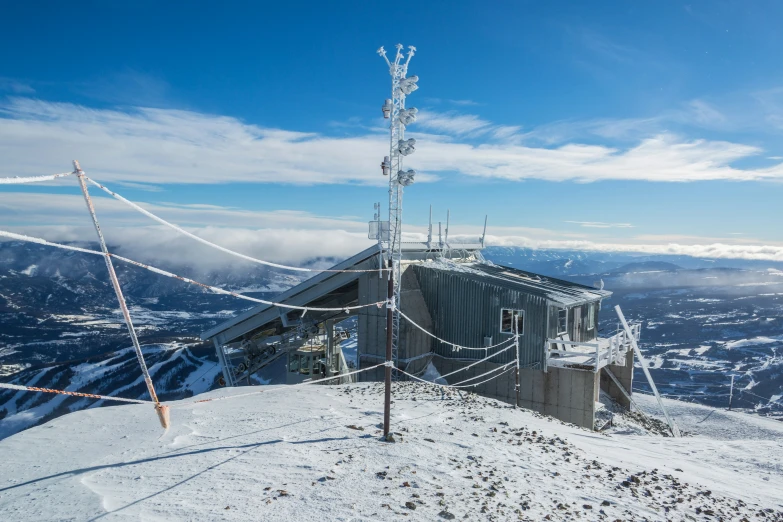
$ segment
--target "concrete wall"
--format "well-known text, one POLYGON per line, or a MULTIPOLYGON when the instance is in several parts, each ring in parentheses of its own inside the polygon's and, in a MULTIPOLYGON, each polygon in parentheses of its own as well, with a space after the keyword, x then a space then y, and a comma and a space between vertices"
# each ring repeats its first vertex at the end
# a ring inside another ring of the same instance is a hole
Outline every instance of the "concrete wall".
POLYGON ((546 373, 536 369, 525 369, 520 371, 520 406, 548 415, 584 428, 593 429, 598 375, 590 371, 561 368, 549 368, 546 373))
MULTIPOLYGON (((632 394, 633 371, 634 357, 633 351, 630 349, 626 355, 625 366, 609 365, 607 367, 617 378, 625 389, 627 393, 632 394)), ((630 400, 618 388, 612 379, 602 371, 600 381, 600 388, 607 393, 619 404, 630 410, 631 406, 630 400)))

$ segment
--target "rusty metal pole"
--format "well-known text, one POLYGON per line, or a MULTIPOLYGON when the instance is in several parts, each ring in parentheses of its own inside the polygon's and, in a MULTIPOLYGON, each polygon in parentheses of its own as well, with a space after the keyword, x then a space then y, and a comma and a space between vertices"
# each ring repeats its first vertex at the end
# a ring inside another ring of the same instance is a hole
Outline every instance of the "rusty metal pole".
POLYGON ((161 425, 166 430, 169 426, 169 411, 167 406, 161 405, 156 394, 133 324, 120 286, 101 230, 98 222, 96 213, 84 179, 84 173, 80 167, 79 162, 74 160, 73 165, 90 214, 98 237, 113 288, 117 298, 127 327, 145 380, 148 391, 155 406, 161 425))
POLYGON ((387 304, 386 344, 386 359, 387 365, 385 368, 385 388, 384 411, 384 421, 383 434, 384 440, 387 440, 390 432, 390 413, 392 368, 389 364, 392 360, 392 344, 393 313, 394 279, 394 270, 391 269, 391 263, 390 261, 388 273, 387 304))

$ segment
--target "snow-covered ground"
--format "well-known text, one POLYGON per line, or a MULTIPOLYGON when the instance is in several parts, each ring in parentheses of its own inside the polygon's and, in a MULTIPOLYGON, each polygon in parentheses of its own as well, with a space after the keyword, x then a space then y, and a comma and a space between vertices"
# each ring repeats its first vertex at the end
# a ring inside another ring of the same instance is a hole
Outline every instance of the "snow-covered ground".
MULTIPOLYGON (((783 520, 783 425, 773 420, 667 401, 684 430, 700 434, 679 439, 648 435, 599 434, 471 394, 449 392, 423 384, 395 383, 392 423, 396 443, 379 442, 383 387, 375 382, 340 386, 264 387, 251 389, 260 393, 218 401, 194 403, 192 399, 172 403, 172 428, 163 435, 150 405, 130 405, 92 409, 73 413, 0 441, 0 520, 465 520, 743 520, 783 520)), ((211 391, 197 398, 247 394, 248 388, 211 391)))

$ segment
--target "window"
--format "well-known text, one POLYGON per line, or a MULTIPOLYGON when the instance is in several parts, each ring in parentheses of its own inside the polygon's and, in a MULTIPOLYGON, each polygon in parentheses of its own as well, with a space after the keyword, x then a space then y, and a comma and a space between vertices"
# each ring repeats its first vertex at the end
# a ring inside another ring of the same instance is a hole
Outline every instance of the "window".
POLYGON ((594 303, 590 303, 588 307, 588 320, 587 318, 588 326, 588 330, 593 330, 595 327, 595 305, 594 303))
POLYGON ((501 312, 501 317, 500 330, 502 334, 513 335, 518 332, 519 336, 524 334, 524 310, 502 309, 501 312), (516 332, 514 329, 514 321, 516 317, 516 332))
POLYGON ((299 354, 292 354, 290 363, 289 368, 289 372, 294 373, 298 373, 299 371, 299 367, 300 361, 299 354))
POLYGON ((558 310, 557 335, 567 333, 567 326, 568 310, 564 308, 558 310))

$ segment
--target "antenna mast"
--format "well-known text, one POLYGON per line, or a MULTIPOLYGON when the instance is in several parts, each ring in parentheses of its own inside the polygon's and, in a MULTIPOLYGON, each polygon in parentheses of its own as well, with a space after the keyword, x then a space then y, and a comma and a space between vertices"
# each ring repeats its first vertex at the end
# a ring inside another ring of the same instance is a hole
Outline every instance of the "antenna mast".
POLYGON ((389 173, 389 234, 386 251, 386 258, 392 268, 393 276, 393 295, 394 317, 392 329, 392 359, 396 362, 398 355, 400 320, 399 312, 400 302, 401 275, 400 271, 401 257, 402 207, 404 187, 413 184, 416 172, 412 170, 403 171, 403 158, 415 151, 415 139, 404 140, 405 127, 416 120, 417 108, 405 109, 405 97, 417 89, 418 76, 407 77, 408 65, 416 50, 414 46, 408 46, 407 58, 403 55, 403 44, 397 44, 394 61, 389 60, 383 47, 379 48, 377 52, 385 61, 388 66, 391 79, 391 99, 387 99, 382 107, 385 118, 390 118, 390 153, 387 161, 384 157, 384 164, 389 166, 382 171, 389 173))

